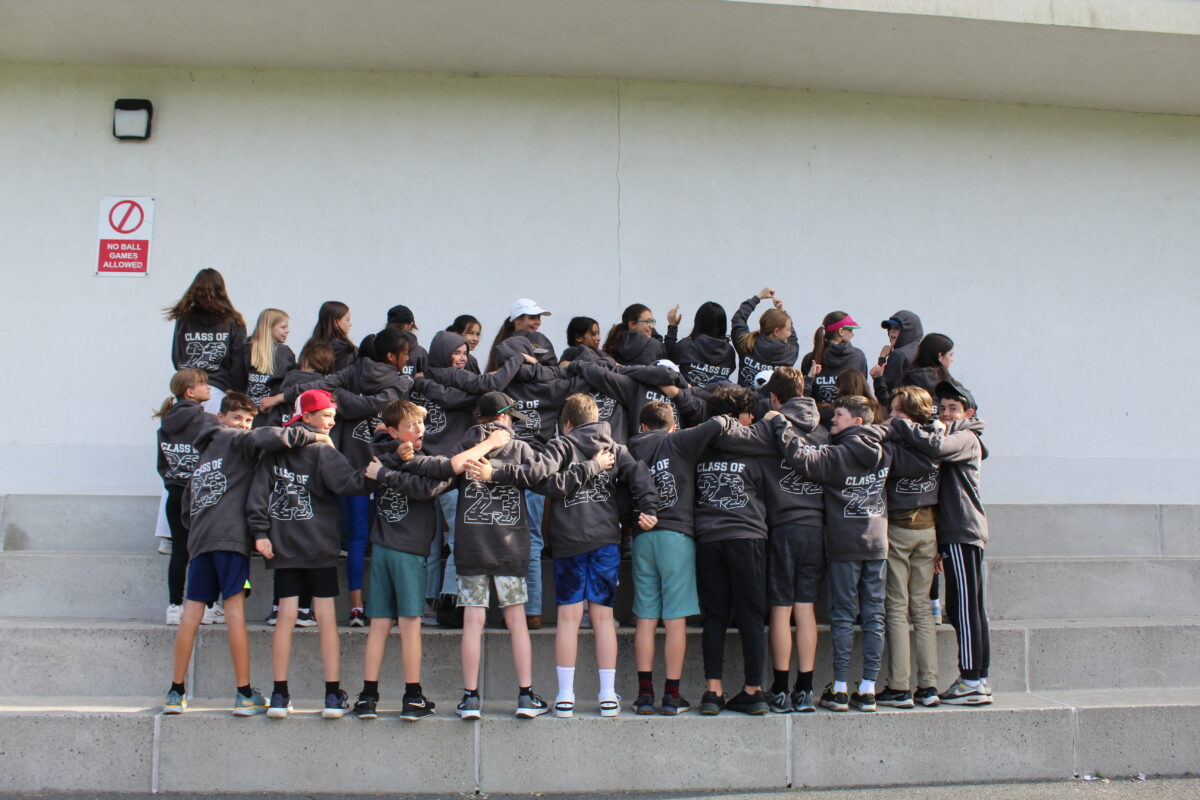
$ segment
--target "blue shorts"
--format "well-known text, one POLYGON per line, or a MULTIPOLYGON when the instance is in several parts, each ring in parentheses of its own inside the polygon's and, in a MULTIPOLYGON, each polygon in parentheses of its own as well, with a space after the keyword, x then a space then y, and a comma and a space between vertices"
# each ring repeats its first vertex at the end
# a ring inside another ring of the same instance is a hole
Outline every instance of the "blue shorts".
POLYGON ((620 564, 620 550, 617 544, 608 544, 596 550, 569 557, 554 558, 555 597, 558 605, 567 605, 586 601, 609 607, 614 605, 616 589, 618 584, 620 564))
POLYGON ((208 604, 218 600, 231 597, 244 591, 249 575, 249 560, 244 554, 227 551, 212 551, 192 558, 189 564, 186 585, 186 600, 208 604))

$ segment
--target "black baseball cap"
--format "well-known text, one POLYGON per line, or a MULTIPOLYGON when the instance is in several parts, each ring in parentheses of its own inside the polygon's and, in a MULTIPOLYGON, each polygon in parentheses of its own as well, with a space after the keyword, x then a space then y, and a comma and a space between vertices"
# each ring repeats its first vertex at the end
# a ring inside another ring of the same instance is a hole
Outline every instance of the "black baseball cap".
POLYGON ((881 329, 887 329, 892 328, 901 329, 903 326, 901 322, 895 318, 889 318, 881 322, 881 329))
POLYGON ((937 384, 935 388, 935 394, 938 399, 950 399, 957 400, 963 403, 964 408, 979 410, 972 394, 964 387, 949 381, 942 381, 937 384))
POLYGON ((478 402, 478 409, 480 417, 492 417, 506 414, 518 421, 525 421, 528 417, 516 409, 515 401, 503 392, 493 391, 481 396, 478 402))
POLYGON ((406 324, 415 323, 415 318, 412 311, 406 306, 402 305, 396 305, 389 309, 387 313, 387 324, 406 324))

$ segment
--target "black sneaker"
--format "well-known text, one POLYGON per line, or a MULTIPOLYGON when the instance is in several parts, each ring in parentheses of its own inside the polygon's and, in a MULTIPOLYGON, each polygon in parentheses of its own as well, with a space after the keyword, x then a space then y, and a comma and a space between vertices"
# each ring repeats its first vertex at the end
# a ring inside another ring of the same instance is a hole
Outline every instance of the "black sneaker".
POLYGON ((876 701, 878 705, 896 708, 907 709, 914 708, 915 705, 912 693, 905 690, 896 690, 888 688, 877 695, 876 701))
POLYGON ((703 695, 699 707, 699 713, 702 715, 711 716, 718 715, 725 708, 726 704, 724 696, 711 691, 706 691, 703 695))
POLYGON ((348 696, 344 690, 339 689, 336 693, 327 693, 325 697, 325 705, 321 715, 325 719, 341 719, 349 709, 348 696))
POLYGON ((659 712, 662 715, 666 715, 670 716, 677 715, 687 712, 691 707, 691 703, 680 695, 670 695, 668 694, 663 696, 659 712))
POLYGON ((353 713, 361 719, 372 720, 377 718, 377 705, 379 698, 377 697, 360 694, 353 708, 353 713))
POLYGON ((406 695, 403 699, 403 703, 400 718, 411 721, 415 721, 435 714, 436 704, 432 701, 430 701, 422 695, 418 695, 414 697, 406 695))
POLYGON ((939 705, 940 701, 938 690, 934 687, 920 687, 914 694, 914 700, 921 705, 927 707, 935 707, 939 705))
POLYGON ((743 690, 728 701, 725 707, 729 710, 741 712, 750 715, 764 715, 769 713, 769 707, 764 693, 761 689, 753 694, 748 694, 743 690))
POLYGON ((848 696, 846 692, 834 692, 832 682, 827 685, 823 691, 819 702, 820 706, 835 712, 844 712, 849 710, 848 696))
POLYGON ((792 708, 794 712, 801 713, 815 712, 816 708, 814 700, 814 692, 810 689, 797 689, 792 693, 791 698, 792 708))
POLYGON ((793 709, 791 699, 786 691, 778 692, 767 691, 766 698, 769 710, 773 713, 790 713, 793 709))
POLYGON ((860 694, 855 692, 850 695, 849 702, 850 706, 861 712, 874 712, 877 710, 876 699, 876 695, 872 692, 860 694))
POLYGON ((651 694, 640 694, 634 702, 632 707, 636 714, 641 715, 653 715, 655 712, 655 697, 651 694))
POLYGON ((518 718, 533 718, 545 714, 550 711, 550 707, 548 703, 535 693, 530 692, 529 694, 520 694, 518 698, 517 705, 515 713, 518 718))
POLYGON ((481 698, 477 693, 473 695, 465 693, 457 706, 456 711, 459 717, 465 720, 481 719, 481 698))
POLYGON ((348 627, 364 627, 366 624, 366 619, 363 610, 356 608, 351 610, 348 622, 348 627))

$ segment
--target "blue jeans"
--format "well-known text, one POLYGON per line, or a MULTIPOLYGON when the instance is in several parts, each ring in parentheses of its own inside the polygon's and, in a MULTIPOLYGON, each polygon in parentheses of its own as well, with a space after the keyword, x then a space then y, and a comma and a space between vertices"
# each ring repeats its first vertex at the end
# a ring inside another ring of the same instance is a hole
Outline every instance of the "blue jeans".
POLYGON ((525 490, 525 498, 529 521, 530 539, 530 562, 526 578, 528 597, 526 605, 526 613, 532 615, 540 615, 542 608, 542 572, 541 555, 544 545, 542 530, 544 503, 544 496, 525 490))
POLYGON ((338 496, 339 508, 346 522, 347 580, 347 588, 351 591, 364 589, 365 557, 369 538, 370 520, 372 503, 369 495, 338 496))
POLYGON ((436 497, 438 511, 436 529, 431 551, 427 559, 426 598, 435 598, 440 594, 450 594, 454 595, 458 594, 457 577, 453 553, 455 538, 455 517, 459 491, 454 489, 436 497), (443 545, 448 545, 450 553, 445 562, 443 574, 442 551, 443 545), (447 527, 443 533, 443 521, 447 527))

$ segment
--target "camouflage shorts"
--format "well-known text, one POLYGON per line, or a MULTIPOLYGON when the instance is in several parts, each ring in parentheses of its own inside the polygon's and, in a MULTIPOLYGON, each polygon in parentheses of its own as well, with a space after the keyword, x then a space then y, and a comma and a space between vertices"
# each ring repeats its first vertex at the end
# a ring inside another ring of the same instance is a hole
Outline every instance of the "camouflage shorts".
POLYGON ((458 583, 458 605, 465 607, 487 607, 490 603, 490 582, 495 582, 498 604, 501 608, 527 603, 527 590, 525 577, 476 575, 472 576, 459 575, 457 579, 458 583))

